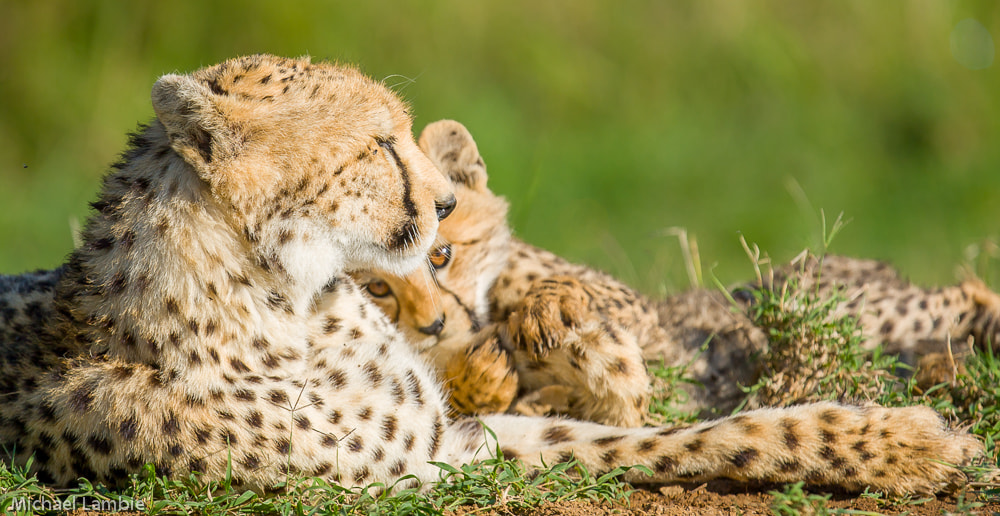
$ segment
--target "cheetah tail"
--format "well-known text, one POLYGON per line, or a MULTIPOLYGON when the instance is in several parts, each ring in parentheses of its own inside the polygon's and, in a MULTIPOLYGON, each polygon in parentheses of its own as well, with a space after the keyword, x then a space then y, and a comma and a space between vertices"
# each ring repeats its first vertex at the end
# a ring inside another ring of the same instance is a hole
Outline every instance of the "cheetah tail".
MULTIPOLYGON (((858 491, 867 487, 895 495, 908 493, 929 494, 952 490, 966 482, 965 474, 956 467, 966 465, 984 449, 981 443, 968 433, 948 429, 939 415, 928 407, 884 408, 875 406, 859 407, 826 402, 781 409, 763 409, 691 426, 625 429, 563 419, 495 415, 483 417, 481 422, 493 431, 506 458, 518 458, 532 465, 559 463, 574 457, 594 474, 617 467, 640 465, 652 472, 652 477, 636 468, 626 473, 626 480, 641 483, 700 482, 719 478, 768 483, 783 483, 800 481, 858 491)), ((458 463, 473 460, 470 450, 496 449, 491 437, 483 448, 482 428, 477 429, 468 420, 455 426, 464 428, 466 453, 454 456, 458 463)))

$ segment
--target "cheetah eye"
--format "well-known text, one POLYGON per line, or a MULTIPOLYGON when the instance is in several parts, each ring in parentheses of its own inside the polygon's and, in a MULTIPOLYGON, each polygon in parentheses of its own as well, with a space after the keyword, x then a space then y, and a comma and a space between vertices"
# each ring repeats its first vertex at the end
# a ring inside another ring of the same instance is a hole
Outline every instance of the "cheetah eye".
POLYGON ((441 269, 449 263, 452 257, 452 249, 450 243, 432 250, 429 256, 429 260, 434 269, 441 269))
POLYGON ((364 285, 369 294, 374 297, 379 298, 384 297, 390 294, 391 290, 386 282, 381 280, 376 280, 364 285))

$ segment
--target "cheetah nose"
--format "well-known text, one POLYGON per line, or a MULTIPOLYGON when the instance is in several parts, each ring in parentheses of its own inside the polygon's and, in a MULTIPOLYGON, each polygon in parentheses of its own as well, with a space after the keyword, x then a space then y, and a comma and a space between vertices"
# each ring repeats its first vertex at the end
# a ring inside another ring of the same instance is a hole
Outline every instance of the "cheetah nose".
POLYGON ((443 329, 445 317, 443 316, 436 319, 432 324, 418 329, 419 332, 429 335, 439 335, 443 329))
POLYGON ((454 209, 457 203, 455 196, 451 194, 443 201, 434 201, 438 219, 442 220, 449 216, 454 209))

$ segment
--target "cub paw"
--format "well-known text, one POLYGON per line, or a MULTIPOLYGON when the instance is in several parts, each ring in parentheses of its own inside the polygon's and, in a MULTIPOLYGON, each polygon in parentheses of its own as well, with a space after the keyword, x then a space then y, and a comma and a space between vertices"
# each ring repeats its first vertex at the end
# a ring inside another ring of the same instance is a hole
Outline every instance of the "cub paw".
POLYGON ((589 305, 589 296, 580 282, 570 276, 555 276, 536 281, 525 297, 508 318, 507 329, 512 341, 517 348, 531 351, 537 355, 542 355, 559 346, 565 339, 569 331, 580 327, 589 305))
POLYGON ((491 327, 478 334, 475 340, 465 353, 456 353, 447 362, 444 369, 444 382, 447 389, 451 392, 450 403, 453 409, 460 414, 471 415, 505 412, 517 395, 518 376, 513 364, 510 352, 503 348, 495 327, 491 327))

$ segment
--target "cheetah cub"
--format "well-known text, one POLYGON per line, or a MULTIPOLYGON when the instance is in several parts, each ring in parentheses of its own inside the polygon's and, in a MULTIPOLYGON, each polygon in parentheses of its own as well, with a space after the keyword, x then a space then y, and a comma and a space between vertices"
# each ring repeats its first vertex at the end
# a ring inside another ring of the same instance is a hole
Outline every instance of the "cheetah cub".
POLYGON ((419 146, 452 182, 459 202, 451 216, 440 225, 439 238, 428 257, 429 268, 402 278, 370 271, 355 276, 376 304, 395 321, 416 350, 429 358, 450 391, 450 403, 461 414, 481 414, 505 411, 520 391, 547 393, 561 405, 560 413, 616 426, 641 426, 648 401, 649 382, 639 342, 661 338, 654 306, 609 276, 565 260, 513 238, 506 222, 508 203, 488 189, 485 165, 471 135, 459 122, 441 121, 426 126, 419 139, 419 146))
MULTIPOLYGON (((450 391, 451 406, 462 414, 485 414, 510 410, 522 413, 541 409, 616 426, 639 426, 643 420, 650 387, 643 360, 664 360, 668 365, 685 365, 699 385, 688 390, 689 400, 683 408, 711 414, 727 413, 746 397, 739 385, 751 385, 760 371, 753 355, 766 348, 767 337, 745 312, 752 299, 743 286, 733 291, 739 306, 717 289, 697 289, 659 300, 647 299, 606 274, 567 261, 551 253, 513 238, 506 222, 507 202, 488 189, 486 169, 472 136, 459 122, 441 121, 428 125, 419 139, 420 148, 451 179, 460 202, 454 214, 440 225, 439 240, 428 257, 430 268, 404 278, 369 272, 356 276, 371 297, 393 319, 419 352, 430 358, 450 391)), ((749 288, 782 288, 790 282, 826 298, 838 294, 845 299, 831 316, 857 316, 869 348, 880 344, 913 365, 920 358, 944 349, 950 341, 996 342, 1000 298, 975 279, 951 287, 927 289, 912 285, 885 263, 848 257, 803 255, 749 288)))
POLYGON ((235 484, 263 492, 291 474, 313 475, 349 486, 408 478, 401 486, 439 478, 432 460, 457 465, 474 461, 496 447, 531 464, 554 463, 573 455, 594 472, 636 463, 649 467, 652 476, 633 470, 627 479, 644 482, 698 481, 713 478, 840 485, 850 489, 870 487, 895 493, 939 491, 965 479, 951 464, 967 464, 983 447, 968 433, 948 429, 931 408, 886 409, 822 403, 781 410, 763 410, 691 427, 624 429, 554 418, 502 416, 452 420, 435 373, 348 274, 373 269, 405 277, 423 264, 435 243, 438 223, 455 205, 451 186, 414 143, 407 109, 391 91, 348 67, 261 55, 239 58, 186 75, 164 75, 152 88, 155 119, 136 133, 122 159, 106 177, 83 235, 84 243, 59 270, 0 278, 0 444, 13 454, 3 460, 23 464, 33 455, 32 469, 43 481, 63 486, 83 477, 116 485, 151 462, 160 473, 183 476, 195 470, 214 480, 231 473, 235 484), (495 431, 496 443, 480 424, 495 431))

